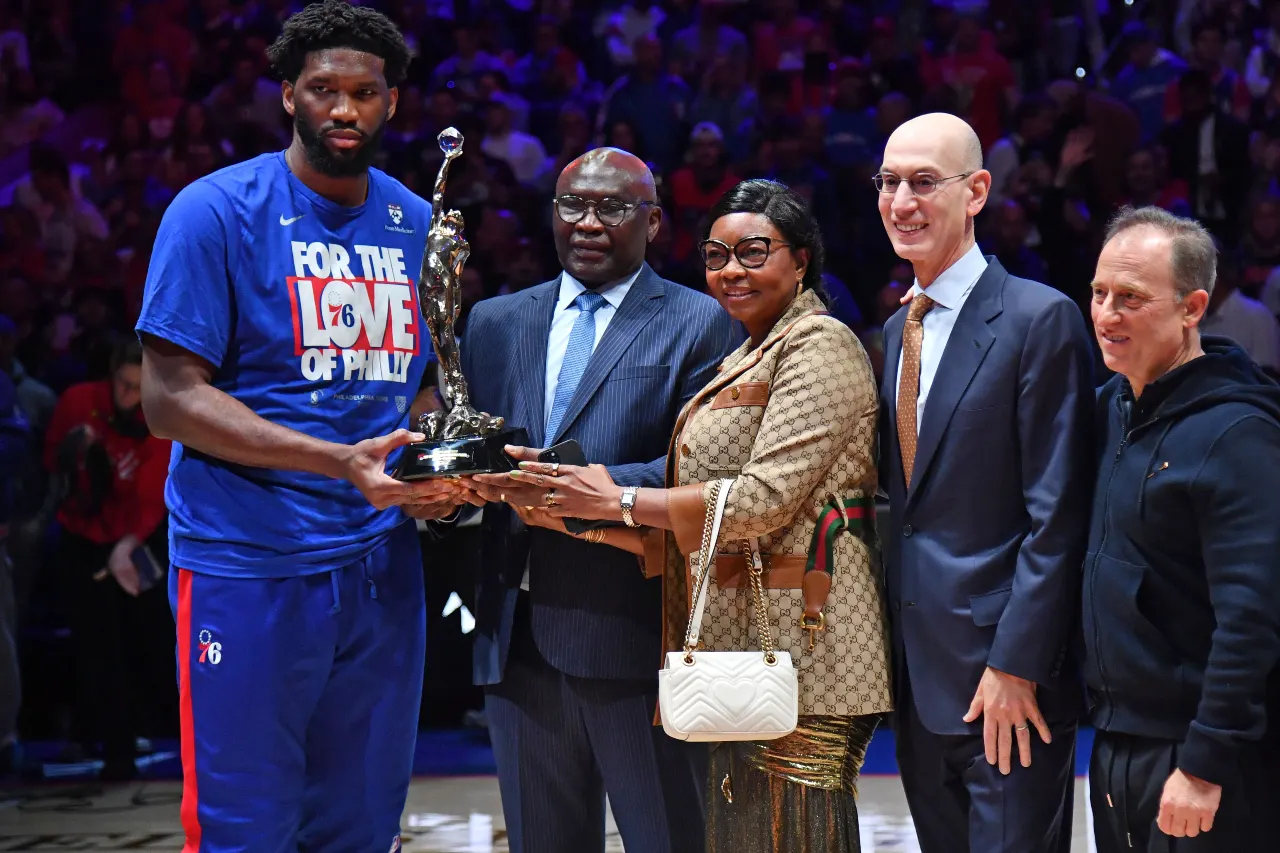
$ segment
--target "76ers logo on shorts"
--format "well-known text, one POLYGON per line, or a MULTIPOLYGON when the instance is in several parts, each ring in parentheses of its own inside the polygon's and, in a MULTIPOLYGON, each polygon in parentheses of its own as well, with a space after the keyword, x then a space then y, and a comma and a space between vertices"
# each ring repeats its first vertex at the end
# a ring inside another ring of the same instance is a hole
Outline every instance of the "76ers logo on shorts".
POLYGON ((202 629, 199 634, 198 645, 200 652, 198 661, 201 665, 207 663, 215 666, 220 663, 222 656, 222 643, 213 641, 211 632, 207 629, 202 629))

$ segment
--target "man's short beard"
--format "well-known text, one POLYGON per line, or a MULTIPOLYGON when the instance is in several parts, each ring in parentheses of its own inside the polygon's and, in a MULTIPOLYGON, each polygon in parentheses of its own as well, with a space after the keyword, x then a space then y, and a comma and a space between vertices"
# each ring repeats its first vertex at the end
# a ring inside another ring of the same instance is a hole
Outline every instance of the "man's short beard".
POLYGON ((299 110, 294 115, 294 125, 310 166, 323 175, 335 178, 357 177, 365 173, 379 154, 387 123, 386 116, 372 134, 364 136, 362 144, 353 149, 335 150, 326 145, 323 133, 315 129, 299 110))

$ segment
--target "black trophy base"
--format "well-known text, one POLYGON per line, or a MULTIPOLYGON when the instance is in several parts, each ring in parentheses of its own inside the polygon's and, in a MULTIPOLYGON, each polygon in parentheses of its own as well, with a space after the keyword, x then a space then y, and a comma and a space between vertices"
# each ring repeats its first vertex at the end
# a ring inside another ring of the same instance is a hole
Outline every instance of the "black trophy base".
POLYGON ((485 473, 499 473, 512 470, 516 463, 503 451, 506 445, 528 446, 527 432, 520 427, 485 436, 469 436, 450 439, 435 439, 408 445, 393 476, 400 481, 413 481, 431 478, 456 477, 485 473))

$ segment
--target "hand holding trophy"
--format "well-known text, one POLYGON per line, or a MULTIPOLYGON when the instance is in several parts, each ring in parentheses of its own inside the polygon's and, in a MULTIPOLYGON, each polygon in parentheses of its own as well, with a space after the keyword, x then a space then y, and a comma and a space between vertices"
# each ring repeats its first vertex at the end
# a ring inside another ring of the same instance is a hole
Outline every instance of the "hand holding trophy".
POLYGON ((445 156, 437 176, 432 197, 432 215, 419 283, 420 304, 443 375, 441 393, 445 409, 421 416, 416 429, 427 436, 427 440, 406 447, 395 476, 405 482, 431 477, 451 477, 511 470, 513 462, 502 450, 507 444, 522 446, 528 443, 524 429, 504 429, 504 419, 476 411, 470 402, 467 385, 462 372, 454 326, 461 307, 460 279, 471 249, 463 236, 464 220, 457 210, 444 211, 443 198, 447 173, 451 162, 461 155, 464 136, 452 126, 439 133, 438 143, 445 156))

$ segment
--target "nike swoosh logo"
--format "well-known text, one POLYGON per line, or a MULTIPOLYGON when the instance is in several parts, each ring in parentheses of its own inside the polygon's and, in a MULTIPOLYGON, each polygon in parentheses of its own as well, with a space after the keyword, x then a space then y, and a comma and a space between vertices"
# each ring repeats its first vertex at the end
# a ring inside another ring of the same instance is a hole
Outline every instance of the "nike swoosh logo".
POLYGON ((281 213, 279 222, 281 226, 287 226, 305 217, 306 214, 299 215, 291 218, 286 218, 281 213))

